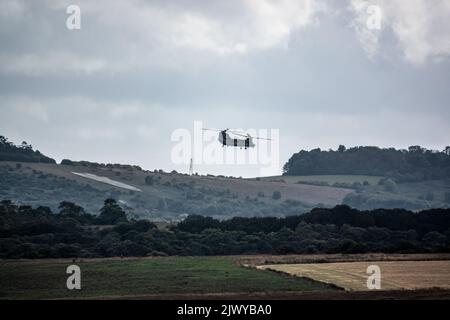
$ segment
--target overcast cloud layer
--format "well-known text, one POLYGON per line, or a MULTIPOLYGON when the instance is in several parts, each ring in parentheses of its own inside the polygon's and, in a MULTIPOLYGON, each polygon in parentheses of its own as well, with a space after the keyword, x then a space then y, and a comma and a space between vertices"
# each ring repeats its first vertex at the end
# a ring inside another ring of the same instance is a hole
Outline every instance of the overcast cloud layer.
MULTIPOLYGON (((296 151, 318 147, 325 149, 339 146, 372 145, 404 148, 414 144, 441 150, 450 143, 450 2, 438 0, 347 0, 335 1, 313 0, 271 0, 87 1, 40 1, 0 0, 0 133, 15 142, 29 141, 44 153, 56 158, 139 164, 144 168, 187 171, 187 166, 177 166, 171 162, 171 134, 177 127, 192 130, 193 120, 201 120, 207 128, 280 129, 280 156, 282 164, 296 151), (81 7, 81 30, 68 30, 66 7, 75 3, 81 7), (368 5, 378 5, 382 12, 381 29, 368 29, 368 5)), ((194 170, 204 173, 250 176, 259 175, 259 166, 198 166, 194 170)))

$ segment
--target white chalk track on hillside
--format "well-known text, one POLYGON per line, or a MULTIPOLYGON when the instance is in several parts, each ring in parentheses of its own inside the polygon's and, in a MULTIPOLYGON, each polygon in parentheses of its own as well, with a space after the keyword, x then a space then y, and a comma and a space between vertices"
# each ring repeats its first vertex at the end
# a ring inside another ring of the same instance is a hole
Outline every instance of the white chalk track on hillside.
POLYGON ((142 192, 142 190, 133 186, 117 181, 111 179, 107 177, 99 176, 92 174, 88 173, 84 173, 72 172, 73 174, 86 178, 100 182, 114 186, 134 191, 142 192))

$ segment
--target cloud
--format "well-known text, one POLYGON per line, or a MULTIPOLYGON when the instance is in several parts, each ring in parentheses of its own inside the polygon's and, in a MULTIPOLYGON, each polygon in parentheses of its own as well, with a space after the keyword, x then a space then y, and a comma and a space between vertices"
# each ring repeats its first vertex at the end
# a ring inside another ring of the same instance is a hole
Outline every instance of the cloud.
POLYGON ((155 47, 189 48, 195 50, 203 50, 220 55, 245 53, 249 50, 256 50, 265 49, 285 44, 291 32, 300 30, 312 24, 316 15, 323 7, 318 0, 245 0, 241 1, 231 0, 225 5, 220 1, 199 2, 198 6, 191 6, 181 1, 174 1, 171 6, 158 2, 131 1, 116 3, 105 11, 105 4, 101 1, 94 4, 90 3, 87 8, 95 13, 104 25, 117 29, 120 24, 121 31, 133 38, 138 45, 145 41, 155 47))
POLYGON ((8 115, 19 115, 21 116, 15 120, 18 121, 25 121, 36 122, 36 121, 40 124, 44 123, 49 122, 49 114, 46 106, 39 101, 30 97, 24 96, 17 96, 13 97, 9 96, 0 96, 0 103, 2 110, 4 121, 8 121, 8 115))
POLYGON ((101 128, 82 128, 76 131, 78 137, 85 140, 91 141, 95 141, 97 142, 105 140, 118 141, 121 137, 120 133, 116 130, 115 129, 101 128))
MULTIPOLYGON (((38 3, 30 0, 6 0, 0 2, 0 42, 7 44, 2 47, 0 55, 0 73, 33 76, 54 76, 70 73, 77 75, 90 75, 98 73, 113 73, 152 68, 183 70, 187 66, 206 66, 230 57, 240 57, 275 49, 289 48, 293 35, 300 34, 319 24, 319 19, 333 19, 334 15, 342 10, 335 4, 320 0, 232 0, 188 1, 184 0, 164 1, 146 1, 142 0, 116 1, 101 0, 97 1, 80 0, 76 2, 81 8, 82 30, 70 30, 66 28, 67 6, 74 3, 68 0, 56 2, 49 0, 38 3)), ((380 56, 390 56, 392 46, 397 48, 406 62, 419 65, 431 60, 447 58, 450 54, 450 3, 446 1, 413 0, 405 1, 373 0, 347 0, 348 10, 351 14, 341 27, 350 24, 368 57, 372 60, 380 56), (376 4, 382 9, 383 18, 381 30, 369 30, 366 25, 368 15, 367 6, 376 4), (391 36, 395 41, 389 42, 391 36)))
POLYGON ((84 74, 88 75, 104 69, 106 65, 106 63, 100 59, 92 58, 86 58, 80 57, 72 53, 62 52, 48 52, 42 55, 30 53, 17 56, 0 55, 0 72, 7 74, 17 74, 29 76, 35 76, 64 74, 84 74))
POLYGON ((380 35, 380 30, 373 28, 367 28, 367 21, 368 17, 367 10, 370 4, 370 3, 364 0, 351 0, 350 3, 349 10, 353 12, 355 16, 353 21, 349 25, 354 29, 358 39, 362 45, 363 49, 367 54, 368 58, 372 60, 375 56, 378 50, 379 39, 380 35))
POLYGON ((80 74, 90 74, 102 71, 120 71, 151 66, 171 66, 178 64, 189 64, 196 60, 206 61, 205 57, 216 57, 247 54, 256 51, 287 46, 291 34, 301 30, 315 23, 317 13, 324 9, 318 0, 257 0, 203 1, 192 3, 184 1, 145 1, 141 0, 125 1, 95 1, 81 0, 77 2, 81 9, 82 30, 67 30, 65 20, 68 16, 65 11, 70 1, 49 1, 37 5, 30 1, 7 1, 0 6, 4 21, 3 25, 9 30, 8 34, 3 33, 7 41, 12 41, 10 32, 15 31, 15 36, 11 48, 3 49, 0 58, 0 70, 4 73, 15 73, 33 76, 69 72, 80 74), (32 33, 39 37, 39 42, 29 40, 32 33))
POLYGON ((393 35, 396 44, 400 50, 405 61, 414 65, 421 65, 431 60, 447 59, 450 55, 450 2, 439 0, 434 1, 424 0, 393 1, 385 0, 368 1, 366 0, 350 0, 349 10, 354 14, 354 20, 351 25, 354 29, 360 42, 370 58, 382 53, 382 51, 387 49, 387 44, 381 43, 380 39, 387 34, 393 35), (381 30, 369 30, 366 25, 368 16, 367 11, 367 7, 374 4, 380 7, 382 12, 382 26, 381 30))
POLYGON ((20 0, 3 0, 1 5, 0 16, 3 18, 22 16, 23 16, 26 11, 26 6, 24 1, 20 0))

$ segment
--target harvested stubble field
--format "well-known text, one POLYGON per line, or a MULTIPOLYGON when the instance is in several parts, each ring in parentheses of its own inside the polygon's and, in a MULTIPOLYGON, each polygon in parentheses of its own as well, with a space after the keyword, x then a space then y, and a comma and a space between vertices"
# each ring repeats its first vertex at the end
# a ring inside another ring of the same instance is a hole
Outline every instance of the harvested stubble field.
POLYGON ((328 263, 290 264, 264 265, 256 267, 259 269, 276 271, 335 285, 349 291, 364 291, 368 290, 366 281, 368 277, 367 270, 368 266, 373 265, 379 266, 381 271, 381 290, 410 290, 440 288, 441 289, 450 289, 450 261, 446 260, 441 261, 370 261, 328 263))
POLYGON ((260 265, 281 264, 295 264, 318 263, 327 263, 369 261, 433 261, 450 260, 450 253, 426 253, 410 254, 396 253, 392 254, 378 253, 354 254, 339 254, 306 254, 274 255, 244 255, 234 256, 235 263, 246 266, 251 266, 255 267, 260 265))

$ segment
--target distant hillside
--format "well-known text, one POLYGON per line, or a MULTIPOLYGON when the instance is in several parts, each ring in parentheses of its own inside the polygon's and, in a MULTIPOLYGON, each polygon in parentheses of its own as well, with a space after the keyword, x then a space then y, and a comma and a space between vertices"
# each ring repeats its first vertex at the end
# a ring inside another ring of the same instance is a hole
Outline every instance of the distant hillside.
POLYGON ((379 208, 390 209, 401 208, 411 210, 421 210, 435 208, 450 208, 450 178, 415 182, 400 182, 396 183, 393 179, 377 176, 353 175, 321 175, 299 176, 289 176, 285 175, 260 178, 258 180, 277 182, 283 182, 287 184, 295 184, 326 187, 344 188, 354 190, 345 196, 342 203, 361 210, 371 210, 379 208))
MULTIPOLYGON (((448 208, 450 204, 450 178, 415 182, 402 182, 380 176, 360 175, 334 175, 287 176, 246 179, 207 175, 190 175, 173 172, 169 173, 161 170, 147 171, 137 166, 122 164, 106 164, 82 161, 63 160, 61 164, 56 164, 53 159, 44 156, 27 144, 15 146, 3 138, 2 149, 7 157, 0 157, 0 200, 11 200, 19 205, 47 206, 56 213, 60 203, 64 201, 72 202, 85 208, 88 213, 97 214, 103 201, 108 198, 113 198, 124 208, 131 218, 145 218, 157 221, 179 221, 192 214, 214 217, 221 220, 237 216, 242 217, 281 217, 302 214, 316 207, 332 207, 339 204, 345 204, 360 209, 391 208, 403 208, 411 210, 418 210, 434 208, 448 208)), ((449 157, 443 153, 437 154, 422 150, 415 153, 420 159, 425 158, 431 161, 439 160, 437 167, 441 169, 449 157)), ((325 157, 330 154, 337 154, 345 162, 347 154, 351 155, 355 151, 345 150, 325 152, 317 151, 301 151, 311 158, 325 157)), ((386 152, 413 154, 413 151, 398 151, 390 149, 386 152)), ((337 159, 332 165, 337 168, 345 168, 337 159)), ((324 167, 324 162, 318 161, 318 168, 324 167)), ((381 149, 375 148, 374 153, 384 153, 381 149)))
POLYGON ((319 149, 314 149, 310 151, 302 150, 291 157, 284 167, 284 175, 289 176, 320 175, 357 175, 380 176, 393 178, 397 182, 410 182, 417 181, 436 180, 450 178, 450 146, 441 152, 428 150, 419 146, 412 146, 407 150, 397 150, 393 148, 383 149, 376 147, 357 147, 346 149, 345 146, 340 146, 338 150, 323 151, 319 149))
POLYGON ((0 136, 0 161, 10 161, 29 162, 52 163, 57 163, 54 159, 48 157, 42 154, 37 150, 33 150, 32 146, 28 144, 24 141, 21 145, 16 145, 11 142, 4 136, 0 136))
POLYGON ((146 171, 138 166, 122 164, 107 164, 84 161, 72 161, 65 158, 59 165, 53 160, 32 149, 31 145, 24 142, 19 146, 14 145, 5 138, 1 136, 0 163, 0 200, 11 200, 19 204, 26 204, 38 206, 47 206, 56 211, 61 201, 69 201, 82 206, 90 213, 97 214, 101 203, 107 198, 114 198, 125 208, 132 218, 148 218, 157 221, 174 221, 181 220, 189 214, 199 214, 224 219, 234 216, 250 217, 257 216, 284 216, 303 213, 316 206, 329 207, 340 203, 353 190, 340 188, 252 180, 210 175, 205 176, 180 174, 174 171, 170 173, 160 170, 146 171))
POLYGON ((158 221, 179 221, 189 214, 199 214, 224 219, 236 216, 246 217, 261 216, 284 216, 303 213, 316 206, 329 207, 340 203, 353 190, 341 188, 251 180, 244 179, 181 174, 176 172, 168 173, 160 170, 146 171, 134 166, 118 165, 104 165, 85 162, 66 165, 35 163, 0 162, 0 200, 4 199, 11 200, 19 204, 27 204, 35 206, 47 206, 56 211, 61 201, 70 201, 82 206, 90 213, 98 214, 99 206, 106 198, 116 199, 125 210, 134 218, 146 218, 158 221))

